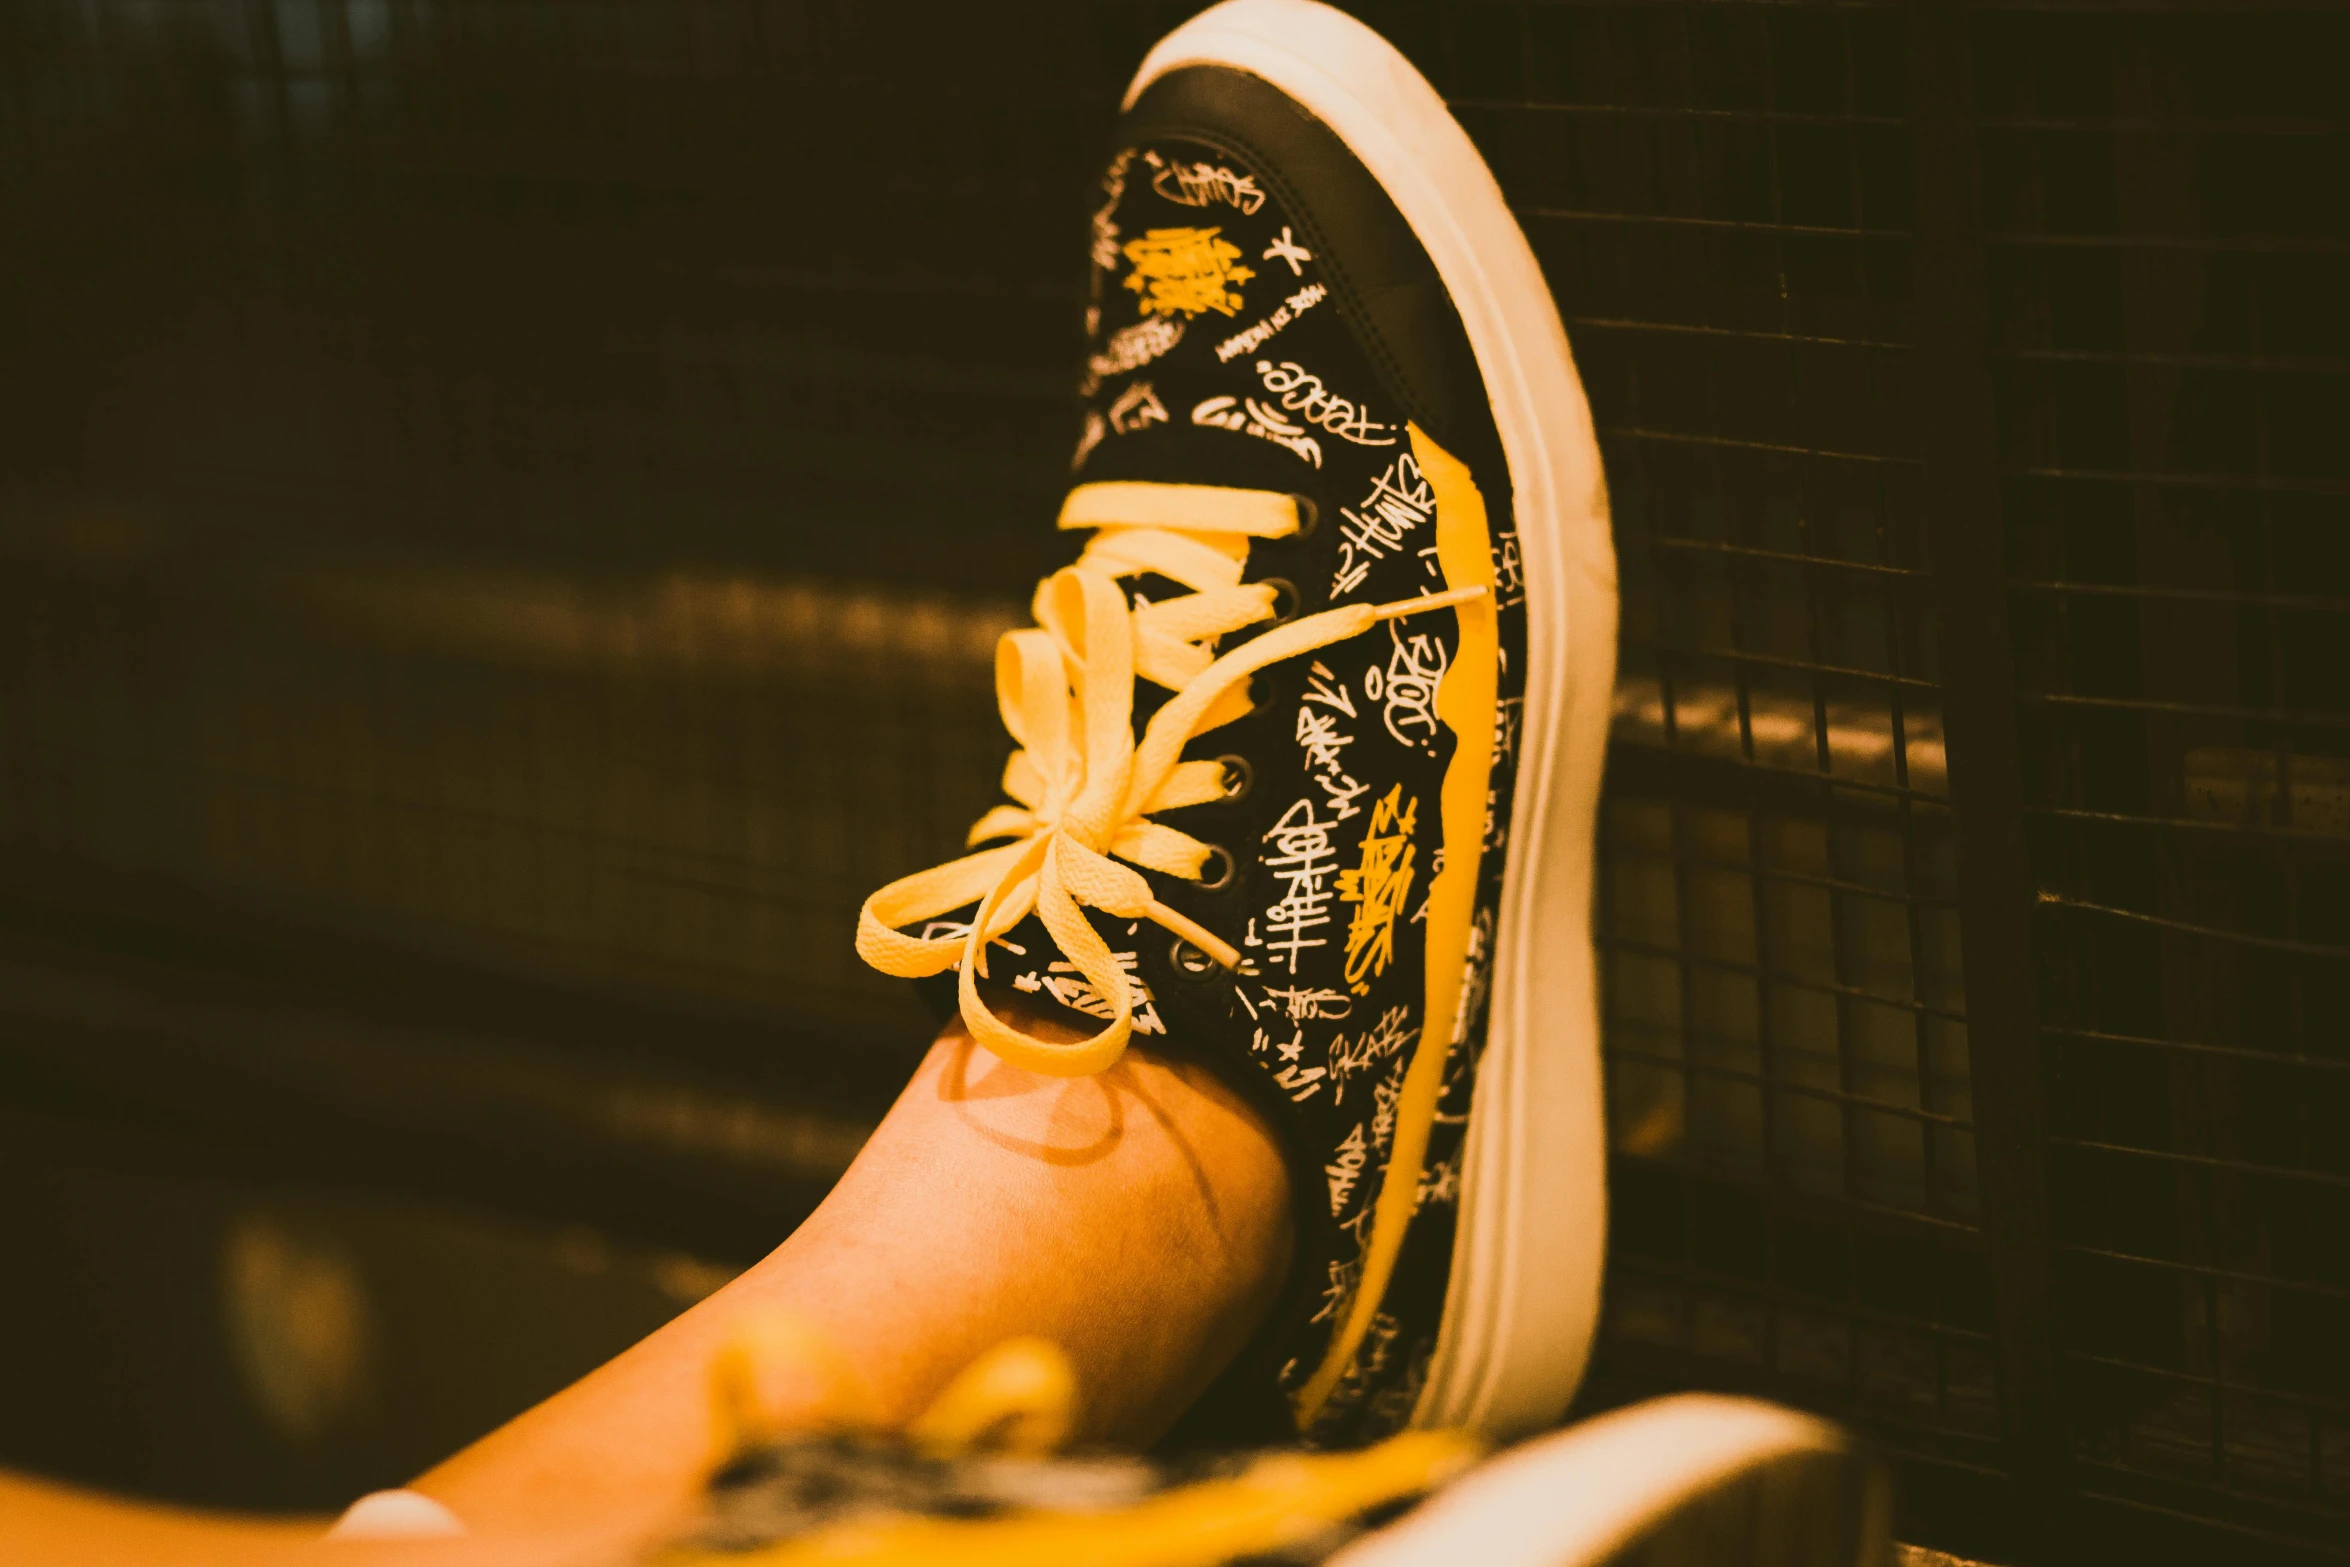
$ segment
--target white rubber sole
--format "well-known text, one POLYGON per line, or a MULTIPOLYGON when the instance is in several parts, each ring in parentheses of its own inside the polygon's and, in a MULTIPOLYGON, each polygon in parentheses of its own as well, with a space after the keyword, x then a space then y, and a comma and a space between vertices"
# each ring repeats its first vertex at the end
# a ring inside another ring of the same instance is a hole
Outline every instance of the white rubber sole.
POLYGON ((1598 449, 1562 323, 1535 258, 1484 161, 1430 84, 1378 33, 1315 0, 1228 0, 1182 25, 1152 49, 1128 90, 1127 105, 1156 77, 1191 64, 1231 67, 1264 79, 1318 116, 1379 180, 1429 252, 1462 318, 1488 389, 1510 475, 1528 602, 1528 656, 1514 812, 1500 911, 1489 1041, 1474 1097, 1447 1310, 1414 1423, 1516 1435, 1555 1422, 1580 1382, 1596 1324, 1605 1233, 1605 1138, 1591 918, 1595 820, 1614 678, 1617 608, 1614 557, 1598 449))
MULTIPOLYGON (((1328 1567, 1589 1567, 1610 1561, 1688 1506, 1793 1462, 1851 1454, 1850 1442, 1837 1428, 1809 1416, 1751 1400, 1694 1394, 1664 1398, 1601 1416, 1497 1456, 1409 1515, 1339 1553, 1328 1567)), ((1761 1539, 1731 1538, 1725 1551, 1682 1560, 1733 1562, 1838 1558, 1837 1567, 1882 1562, 1889 1555, 1890 1491, 1878 1470, 1833 1500, 1819 1499, 1813 1510, 1830 1516, 1772 1517, 1778 1509, 1755 1508, 1752 1520, 1772 1523, 1815 1551, 1765 1550, 1761 1539)))

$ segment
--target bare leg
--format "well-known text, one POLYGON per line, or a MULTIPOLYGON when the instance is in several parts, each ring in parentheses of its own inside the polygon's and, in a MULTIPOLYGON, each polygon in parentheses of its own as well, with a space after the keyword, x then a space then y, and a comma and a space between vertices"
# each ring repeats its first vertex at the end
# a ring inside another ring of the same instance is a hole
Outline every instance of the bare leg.
POLYGON ((452 1540, 364 1542, 322 1540, 327 1519, 265 1518, 201 1512, 125 1500, 0 1471, 0 1546, 10 1567, 336 1567, 617 1567, 641 1559, 629 1532, 608 1523, 531 1534, 452 1540))
POLYGON ((1076 1365, 1084 1398, 1083 1437, 1140 1442, 1159 1434, 1239 1349, 1280 1284, 1290 1244, 1287 1174, 1264 1123, 1209 1074, 1134 1050, 1100 1077, 1054 1080, 1007 1066, 970 1042, 958 1025, 947 1030, 835 1191, 784 1244, 734 1282, 595 1372, 448 1460, 415 1483, 480 1530, 574 1526, 587 1514, 654 1519, 684 1503, 715 1457, 706 1381, 711 1358, 746 1321, 786 1313, 825 1334, 859 1370, 881 1419, 901 1419, 919 1410, 968 1360, 1010 1336, 1035 1333, 1061 1344, 1076 1365))

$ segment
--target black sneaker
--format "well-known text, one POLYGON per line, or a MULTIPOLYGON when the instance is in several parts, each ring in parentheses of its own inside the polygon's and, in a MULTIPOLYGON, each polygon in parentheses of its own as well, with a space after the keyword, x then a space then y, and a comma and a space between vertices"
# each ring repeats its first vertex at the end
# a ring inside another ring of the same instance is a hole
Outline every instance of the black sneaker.
POLYGON ((1888 1497, 1883 1468, 1826 1422, 1754 1401, 1688 1394, 1614 1412, 1478 1463, 1479 1443, 1458 1432, 1412 1432, 1345 1455, 1307 1455, 1289 1450, 1156 1460, 1122 1454, 1057 1451, 1074 1418, 1077 1390, 1065 1358, 1044 1342, 1025 1339, 982 1355, 904 1432, 845 1422, 746 1433, 714 1475, 698 1517, 649 1556, 664 1567, 821 1563, 834 1567, 1017 1563, 1022 1567, 1312 1567, 1454 1567, 1463 1562, 1526 1567, 1878 1567, 1888 1559, 1888 1497))
POLYGON ((883 888, 860 918, 859 952, 889 973, 955 976, 957 1002, 977 1040, 1015 1065, 1068 1075, 1101 1070, 1131 1041, 1204 1058, 1261 1107, 1283 1140, 1297 1201, 1296 1274, 1255 1339, 1201 1406, 1226 1439, 1253 1407, 1322 1442, 1364 1440, 1410 1423, 1517 1433, 1555 1420, 1579 1380, 1598 1303, 1603 1146, 1589 917, 1594 816, 1612 680, 1616 599, 1604 493, 1585 401, 1544 279, 1488 170, 1430 86, 1375 32, 1310 0, 1230 0, 1162 40, 1135 78, 1094 218, 1083 430, 1060 526, 1093 531, 1081 557, 1038 588, 1038 629, 1009 634, 999 658, 999 694, 1016 742, 1001 806, 972 835, 1006 842, 883 888), (1093 1019, 1094 1035, 1069 1046, 1030 1038, 989 1011, 981 980, 1093 1019))

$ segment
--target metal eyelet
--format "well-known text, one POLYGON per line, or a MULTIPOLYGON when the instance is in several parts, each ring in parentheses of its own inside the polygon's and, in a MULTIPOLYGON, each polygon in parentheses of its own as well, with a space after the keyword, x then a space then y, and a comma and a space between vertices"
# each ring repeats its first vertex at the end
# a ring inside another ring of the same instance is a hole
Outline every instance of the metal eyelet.
POLYGON ((1317 529, 1319 521, 1319 505, 1313 498, 1302 493, 1292 492, 1290 497, 1296 507, 1297 527, 1291 538, 1301 541, 1310 538, 1317 529))
POLYGON ((1218 965, 1208 953, 1185 939, 1179 937, 1174 939, 1170 953, 1170 964, 1177 974, 1196 979, 1210 976, 1217 971, 1218 965))
POLYGON ((1278 626, 1296 618, 1302 606, 1302 599, 1295 584, 1285 578, 1272 577, 1261 580, 1258 585, 1271 588, 1274 593, 1272 625, 1278 626))
POLYGON ((1237 875, 1237 864, 1233 855, 1221 845, 1209 844, 1209 861, 1195 885, 1203 892, 1217 892, 1231 886, 1237 875))
POLYGON ((1222 799, 1228 802, 1238 801, 1247 797, 1253 787, 1253 768, 1246 758, 1236 754, 1226 754, 1216 759, 1226 775, 1222 799))

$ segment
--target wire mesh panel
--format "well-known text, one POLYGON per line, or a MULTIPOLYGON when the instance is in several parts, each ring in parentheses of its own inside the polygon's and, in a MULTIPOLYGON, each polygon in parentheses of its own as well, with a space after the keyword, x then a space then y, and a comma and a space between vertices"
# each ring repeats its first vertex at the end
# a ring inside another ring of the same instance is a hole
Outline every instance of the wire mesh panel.
POLYGON ((855 960, 847 923, 863 895, 916 859, 950 853, 985 802, 1001 750, 991 708, 993 642, 1015 617, 1009 606, 740 574, 592 584, 559 577, 316 568, 159 587, 118 571, 18 570, 0 590, 0 657, 30 677, 0 686, 0 840, 18 856, 201 887, 218 897, 581 987, 620 984, 753 1008, 823 1037, 877 1029, 912 1037, 923 1027, 905 992, 855 960))
POLYGON ((1597 1380, 1614 1397, 1696 1382, 1758 1389, 1854 1417, 1910 1459, 1911 1529, 1999 1553, 2117 1548, 2116 1518, 2219 1528, 2194 1550, 2329 1549, 2350 1537, 2341 1472, 2349 1183, 2337 1152, 2344 1115, 2343 669, 2344 186, 2338 10, 2269 16, 2228 7, 1982 7, 1949 32, 1933 6, 1504 4, 1365 10, 1430 65, 1501 176, 1564 305, 1598 420, 1614 499, 1625 618, 1599 905, 1613 1158, 1611 1291, 1597 1380), (1983 1180, 1959 909, 1968 823, 2012 817, 2016 801, 1953 790, 1944 697, 1964 677, 2022 747, 2026 846, 2015 884, 1981 901, 2032 915, 2029 993, 2000 1014, 2042 1020, 2001 1082, 2006 1191, 1983 1180), (1952 635, 1954 562, 1935 558, 1927 448, 1958 395, 1919 349, 1925 310, 1967 315, 1989 355, 1983 504, 1957 526, 2000 539, 2011 602, 1974 598, 1952 635), (1925 202, 1984 253, 1961 294, 1920 285, 1925 202), (1929 112, 1955 122, 1965 162, 1937 164, 1916 142, 1929 112), (2011 628, 2014 687, 1979 637, 2011 628), (1930 111, 1915 93, 1935 80, 1958 89, 1930 111))
POLYGON ((2224 1519, 2257 1537, 2322 1539, 2350 1546, 2350 873, 2350 465, 2340 431, 2350 404, 2350 210, 2338 172, 2350 147, 2350 115, 2332 70, 2350 36, 2342 15, 1994 15, 1976 34, 2003 472, 2039 954, 2060 1367, 2081 1487, 2144 1509, 2224 1519))
POLYGON ((12 360, 1 381, 0 835, 17 870, 38 858, 148 876, 575 984, 626 983, 753 1006, 817 1035, 919 1033, 918 1010, 850 951, 855 903, 890 874, 949 853, 990 796, 1003 745, 990 700, 992 640, 1049 554, 1082 255, 1073 245, 1099 97, 1081 60, 964 16, 909 32, 882 12, 822 5, 425 3, 421 0, 30 1, 0 11, 0 180, 13 241, 0 251, 12 360))
POLYGON ((1563 302, 1596 413, 1614 501, 1625 627, 1599 893, 1616 1218, 1602 1376, 1629 1391, 1693 1377, 1767 1389, 1866 1417, 1905 1451, 1968 1468, 1992 1462, 1998 1426, 1988 1282, 1979 1240, 1964 982, 1954 910, 1956 861, 1941 719, 1941 653, 1922 523, 1911 356, 1904 17, 1893 9, 1625 5, 1499 8, 1455 14, 1455 107, 1493 159, 1563 302))

